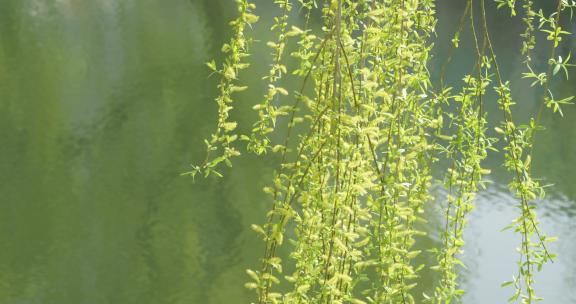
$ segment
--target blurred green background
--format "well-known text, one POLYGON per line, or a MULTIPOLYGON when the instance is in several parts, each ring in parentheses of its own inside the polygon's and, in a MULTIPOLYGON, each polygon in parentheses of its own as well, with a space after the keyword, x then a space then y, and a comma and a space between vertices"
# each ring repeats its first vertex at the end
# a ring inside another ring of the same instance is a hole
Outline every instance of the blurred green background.
MULTIPOLYGON (((250 303, 253 294, 243 288, 246 268, 257 266, 264 247, 249 227, 251 223, 261 223, 270 204, 260 190, 269 182, 276 160, 272 157, 261 159, 248 155, 238 158, 225 177, 193 180, 179 175, 201 159, 205 150, 202 141, 215 126, 216 77, 210 77, 204 62, 220 58, 219 48, 229 36, 227 22, 235 17, 233 0, 0 0, 0 304, 206 303, 211 304, 250 303)), ((536 292, 554 304, 576 303, 576 147, 576 107, 565 108, 565 119, 547 112, 542 120, 549 128, 538 135, 534 170, 545 182, 555 184, 539 208, 544 232, 561 238, 552 248, 560 257, 537 276, 536 292)), ((515 217, 514 201, 506 189, 507 177, 497 156, 489 159, 493 183, 479 198, 468 229, 463 284, 468 291, 464 303, 504 303, 512 291, 498 287, 515 273, 519 236, 499 230, 515 217)), ((276 10, 270 0, 255 1, 262 19, 252 33, 262 41, 254 47, 254 65, 243 81, 253 88, 240 96, 233 116, 241 122, 241 130, 249 130, 254 114, 250 106, 259 101, 266 87, 259 81, 270 61, 264 42, 270 37, 269 25, 276 10)), ((507 78, 519 78, 523 70, 519 54, 521 21, 489 6, 496 48, 507 78)), ((445 58, 464 1, 438 1, 438 40, 431 68, 437 68, 445 58)), ((540 93, 530 89, 527 82, 519 81, 513 88, 518 101, 518 118, 525 121, 535 110, 540 93)), ((457 86, 459 78, 472 68, 470 41, 465 36, 449 70, 449 80, 457 86)), ((575 94, 573 77, 568 81, 558 81, 555 86, 559 95, 575 94)), ((423 271, 418 293, 433 288, 434 274, 423 271)), ((429 225, 430 235, 422 244, 434 245, 437 222, 432 217, 429 225)), ((536 52, 535 63, 542 69, 548 52, 545 46, 536 52)), ((493 100, 489 100, 488 111, 495 121, 500 117, 493 100)), ((559 50, 565 57, 576 44, 570 41, 559 50)), ((540 1, 546 11, 555 6, 554 1, 540 1)))

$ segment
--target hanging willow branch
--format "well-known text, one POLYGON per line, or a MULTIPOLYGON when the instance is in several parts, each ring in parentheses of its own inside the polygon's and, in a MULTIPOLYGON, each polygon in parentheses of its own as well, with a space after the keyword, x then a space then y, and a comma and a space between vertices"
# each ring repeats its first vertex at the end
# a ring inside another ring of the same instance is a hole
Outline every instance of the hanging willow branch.
MULTIPOLYGON (((250 134, 239 136, 255 154, 279 153, 280 165, 266 191, 273 205, 264 224, 251 226, 263 238, 265 245, 260 267, 246 271, 252 280, 245 287, 256 290, 259 303, 415 303, 414 288, 421 269, 428 265, 418 265, 415 258, 421 253, 413 248, 422 232, 417 230, 417 223, 424 220, 424 206, 434 202, 435 176, 443 176, 446 192, 441 246, 434 248, 437 264, 428 266, 440 273, 434 294, 423 296, 431 303, 459 302, 464 292, 459 286, 458 276, 466 219, 489 171, 481 165, 497 139, 488 137, 486 105, 488 88, 494 88, 503 117, 497 131, 504 142, 505 167, 514 175, 509 187, 518 199, 519 217, 510 225, 521 237, 519 270, 513 281, 502 284, 517 286, 511 302, 533 303, 538 300, 534 290, 534 273, 553 257, 546 245, 552 239, 545 236, 538 225, 534 200, 544 194, 542 188, 531 175, 530 166, 535 131, 539 128, 540 112, 536 113, 529 126, 517 126, 513 118, 514 98, 500 71, 487 22, 485 0, 468 0, 446 62, 440 70, 440 88, 434 88, 428 66, 435 36, 435 0, 297 0, 274 0, 280 12, 271 29, 275 36, 267 45, 272 49, 270 68, 263 80, 266 90, 263 100, 253 107, 259 114, 250 134), (444 85, 444 74, 465 27, 469 27, 475 50, 475 58, 459 92, 444 85), (280 82, 288 73, 300 77, 302 86, 293 93, 280 82), (437 173, 432 165, 440 159, 448 160, 449 169, 437 173), (316 11, 321 17, 322 28, 312 27, 310 20, 316 11), (281 246, 289 246, 289 261, 284 261, 278 253, 281 246), (287 121, 281 142, 274 142, 275 135, 287 121), (303 25, 289 15, 297 10, 304 20, 303 25), (293 69, 289 69, 288 56, 298 61, 293 69), (287 52, 293 42, 295 51, 287 52), (288 265, 292 273, 284 273, 288 265), (481 14, 474 14, 479 5, 481 14)), ((258 19, 254 13, 255 6, 246 0, 236 0, 239 16, 231 25, 234 30, 233 39, 222 48, 228 57, 220 69, 214 62, 207 64, 220 78, 218 102, 218 129, 207 143, 206 161, 194 168, 189 174, 219 175, 217 168, 221 162, 231 166, 230 158, 239 154, 236 145, 236 123, 228 120, 235 92, 248 89, 237 84, 238 73, 249 66, 245 59, 249 52, 245 30, 258 19)), ((524 76, 542 87, 545 95, 541 103, 559 113, 571 97, 556 101, 551 94, 551 77, 573 65, 567 59, 555 58, 560 42, 568 33, 560 27, 561 14, 576 7, 571 1, 560 1, 557 10, 549 16, 534 11, 532 1, 523 0, 523 53, 528 72, 524 76), (545 73, 537 73, 530 54, 536 45, 536 29, 544 32, 552 43, 550 59, 545 73)), ((497 0, 500 7, 509 7, 512 16, 516 16, 516 0, 497 0)))

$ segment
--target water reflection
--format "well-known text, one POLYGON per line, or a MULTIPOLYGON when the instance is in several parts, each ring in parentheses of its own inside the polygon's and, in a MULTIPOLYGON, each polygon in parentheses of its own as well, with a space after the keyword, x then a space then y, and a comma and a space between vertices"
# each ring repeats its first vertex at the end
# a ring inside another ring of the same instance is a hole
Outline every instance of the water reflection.
MULTIPOLYGON (((0 89, 0 135, 2 139, 0 167, 2 202, 0 242, 4 248, 0 254, 0 303, 196 303, 210 296, 228 270, 243 276, 240 248, 237 239, 249 222, 243 222, 237 209, 247 199, 234 199, 238 182, 231 178, 223 182, 209 181, 194 184, 179 176, 191 159, 199 157, 201 144, 198 134, 205 134, 214 118, 210 99, 214 85, 202 67, 212 50, 207 19, 199 3, 184 1, 168 6, 156 1, 123 2, 109 1, 80 3, 76 2, 4 1, 0 5, 2 17, 0 53, 1 84, 0 89)), ((239 282, 233 289, 245 294, 239 282)), ((264 174, 251 176, 253 181, 264 174)))
MULTIPOLYGON (((494 185, 480 195, 476 208, 470 216, 469 228, 466 233, 466 252, 464 258, 468 267, 465 287, 468 292, 465 299, 465 303, 504 303, 512 294, 511 288, 499 288, 501 283, 512 279, 512 275, 518 272, 516 264, 519 255, 513 254, 520 245, 520 240, 517 234, 510 231, 502 231, 502 227, 506 226, 515 218, 519 211, 515 206, 517 200, 509 194, 507 189, 494 185)), ((565 197, 560 199, 549 199, 540 203, 545 205, 537 210, 541 216, 541 225, 544 232, 560 236, 561 240, 551 245, 549 250, 560 254, 554 264, 548 264, 541 272, 536 275, 536 290, 538 295, 544 297, 548 303, 575 303, 576 295, 572 289, 575 282, 573 253, 575 249, 574 244, 570 241, 576 238, 576 227, 573 217, 564 213, 550 210, 545 206, 553 206, 574 204, 565 197)))

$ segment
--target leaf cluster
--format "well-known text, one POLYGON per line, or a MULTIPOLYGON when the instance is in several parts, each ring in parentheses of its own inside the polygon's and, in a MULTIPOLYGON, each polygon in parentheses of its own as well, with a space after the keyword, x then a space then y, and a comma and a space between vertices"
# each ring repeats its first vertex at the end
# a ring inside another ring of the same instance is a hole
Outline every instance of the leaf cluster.
MULTIPOLYGON (((433 295, 423 295, 429 303, 459 303, 463 294, 458 277, 467 218, 490 170, 482 166, 489 152, 502 153, 505 159, 504 166, 512 174, 509 189, 517 198, 518 217, 509 225, 520 237, 518 272, 506 285, 516 287, 510 302, 534 303, 539 300, 534 291, 534 273, 555 256, 548 252, 547 244, 554 239, 544 235, 538 224, 535 201, 544 195, 543 188, 531 173, 532 151, 541 113, 536 113, 528 125, 517 126, 513 116, 515 102, 509 83, 502 77, 487 25, 485 0, 467 0, 467 6, 453 40, 454 49, 468 26, 475 48, 474 69, 464 76, 462 89, 432 85, 433 76, 428 68, 436 32, 435 0, 274 0, 280 12, 270 29, 275 33, 275 40, 267 42, 272 58, 268 73, 262 78, 267 90, 261 101, 253 107, 259 114, 250 134, 236 134, 236 123, 228 120, 234 93, 248 89, 237 83, 238 73, 247 68, 250 40, 245 32, 257 19, 254 5, 247 0, 236 0, 240 17, 230 23, 235 35, 223 48, 228 59, 220 66, 211 61, 207 66, 221 77, 217 101, 219 112, 217 130, 206 143, 208 152, 205 163, 194 167, 189 174, 220 175, 215 169, 222 163, 231 165, 230 158, 239 154, 236 139, 240 137, 247 145, 247 150, 256 154, 277 153, 281 161, 269 186, 263 189, 270 197, 271 207, 263 223, 251 228, 263 238, 265 248, 260 266, 247 272, 251 280, 245 286, 256 291, 259 303, 415 303, 414 289, 420 270, 428 266, 441 274, 433 295), (418 224, 426 221, 424 207, 435 202, 433 187, 440 182, 448 193, 442 201, 444 224, 440 230, 441 246, 429 249, 436 255, 436 265, 419 265, 415 259, 421 252, 414 247, 423 232, 418 230, 418 224), (495 91, 502 116, 495 138, 488 136, 487 114, 484 108, 489 90, 495 91), (301 78, 301 87, 295 92, 283 87, 282 80, 288 73, 301 78), (322 29, 311 28, 309 21, 312 11, 322 15, 322 29), (442 159, 450 164, 443 172, 435 172, 433 164, 442 159), (290 247, 288 261, 284 261, 278 252, 281 245, 290 247), (303 23, 291 22, 290 15, 296 10, 305 18, 303 23), (289 69, 286 61, 289 56, 297 61, 296 67, 289 69), (503 141, 505 147, 499 152, 493 147, 497 140, 503 141), (271 139, 284 129, 280 143, 271 139), (287 47, 292 41, 296 50, 288 54, 287 47), (279 121, 287 121, 287 128, 278 128, 279 121), (303 131, 297 133, 295 124, 301 124, 303 131), (480 14, 473 12, 480 3, 480 14)), ((521 52, 525 57, 526 71, 523 75, 543 90, 542 105, 562 114, 561 107, 571 102, 572 97, 555 100, 549 84, 561 69, 568 78, 569 58, 556 57, 556 50, 568 34, 560 25, 561 16, 576 7, 572 0, 560 0, 557 11, 548 16, 534 11, 532 0, 522 0, 523 42, 521 52), (545 33, 550 42, 551 54, 546 71, 539 71, 531 62, 531 52, 537 44, 535 30, 545 33)), ((509 7, 512 17, 517 16, 517 0, 495 0, 499 7, 509 7)))

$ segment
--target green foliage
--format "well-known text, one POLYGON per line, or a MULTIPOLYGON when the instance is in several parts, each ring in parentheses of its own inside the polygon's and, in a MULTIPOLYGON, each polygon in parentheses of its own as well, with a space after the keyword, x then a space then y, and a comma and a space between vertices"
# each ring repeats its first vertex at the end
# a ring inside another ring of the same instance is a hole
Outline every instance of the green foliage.
MULTIPOLYGON (((430 303, 459 303, 464 292, 459 286, 458 276, 467 216, 474 206, 475 196, 484 185, 484 177, 491 172, 481 165, 497 140, 503 140, 504 167, 513 175, 508 187, 517 197, 518 216, 509 227, 520 235, 518 273, 502 286, 515 286, 511 302, 533 303, 539 300, 534 291, 534 273, 553 258, 546 245, 554 239, 547 237, 539 230, 534 201, 545 193, 531 173, 532 151, 541 113, 536 113, 528 125, 517 126, 513 117, 514 98, 510 90, 510 83, 502 78, 488 29, 484 0, 469 0, 453 40, 454 49, 465 34, 473 38, 476 58, 474 71, 463 77, 463 86, 459 93, 449 87, 433 88, 428 66, 436 22, 434 0, 335 0, 319 3, 313 0, 275 0, 281 14, 274 19, 275 40, 268 42, 272 57, 269 72, 263 79, 268 89, 262 101, 253 107, 259 114, 250 134, 241 136, 250 151, 260 155, 269 151, 280 154, 281 163, 266 191, 273 205, 264 224, 251 226, 264 240, 265 250, 260 268, 246 271, 251 279, 245 286, 258 292, 258 303, 415 303, 413 291, 420 271, 424 266, 437 270, 440 277, 433 295, 424 295, 430 303), (415 258, 421 253, 413 248, 421 232, 416 227, 418 222, 424 222, 423 206, 434 202, 432 188, 444 174, 443 183, 446 191, 441 247, 429 249, 436 254, 436 265, 417 265, 415 258), (487 116, 484 107, 488 89, 495 91, 503 118, 496 130, 498 138, 488 137, 487 116), (290 73, 301 78, 300 91, 292 92, 281 86, 282 77, 290 73), (288 124, 281 143, 274 143, 270 135, 278 132, 279 118, 284 116, 288 124), (287 62, 287 44, 295 41, 296 50, 289 55, 298 62, 290 71, 287 62), (323 26, 318 30, 310 26, 311 11, 321 13, 323 26), (295 5, 304 18, 304 24, 291 24, 289 16, 295 5), (450 164, 446 172, 434 172, 432 164, 443 159, 450 164), (290 246, 290 262, 283 261, 277 252, 280 246, 290 246), (292 273, 284 273, 286 262, 291 264, 292 273), (304 132, 295 132, 295 124, 302 124, 304 132), (278 293, 280 283, 290 287, 278 293), (479 2, 480 15, 473 12, 479 2)), ((188 174, 220 175, 216 169, 221 162, 231 165, 230 158, 239 154, 236 148, 236 123, 228 120, 234 93, 247 89, 237 83, 237 74, 247 67, 248 43, 244 30, 258 19, 253 13, 254 5, 244 0, 237 0, 239 17, 231 23, 235 35, 223 49, 228 58, 220 68, 214 61, 207 66, 221 77, 220 94, 216 99, 219 108, 218 129, 207 143, 207 160, 188 174)), ((548 16, 534 11, 532 1, 522 0, 524 28, 521 53, 525 56, 526 71, 524 76, 543 89, 542 105, 562 114, 561 106, 569 104, 573 97, 554 99, 549 85, 552 79, 561 70, 568 78, 569 58, 556 57, 556 50, 568 33, 560 27, 560 16, 575 7, 572 1, 559 1, 557 11, 548 16), (551 46, 551 54, 546 72, 540 72, 531 63, 531 52, 536 45, 536 29, 546 34, 551 46)), ((496 0, 498 6, 510 8, 512 17, 516 15, 516 1, 496 0)))
POLYGON ((241 154, 232 144, 239 138, 233 131, 237 128, 237 123, 229 120, 229 112, 232 110, 233 94, 247 89, 248 87, 237 85, 237 76, 239 72, 249 67, 249 64, 245 62, 245 58, 249 56, 248 50, 251 40, 245 36, 246 28, 257 22, 259 18, 251 12, 255 9, 255 5, 245 0, 236 0, 239 15, 237 19, 231 22, 230 25, 233 29, 234 33, 229 43, 223 44, 222 51, 226 56, 226 61, 219 68, 214 61, 207 63, 208 68, 220 76, 219 95, 216 99, 218 106, 218 120, 217 129, 209 140, 205 140, 205 144, 207 149, 206 158, 202 164, 193 166, 193 170, 184 174, 194 177, 199 173, 203 173, 206 178, 211 174, 222 176, 216 169, 220 163, 224 163, 229 166, 231 166, 230 158, 241 154), (218 156, 213 155, 218 152, 218 156))
POLYGON ((247 149, 257 154, 264 153, 271 148, 270 141, 267 137, 268 134, 273 132, 276 125, 277 118, 288 114, 288 107, 277 107, 271 103, 278 100, 281 96, 288 96, 288 91, 278 85, 278 81, 287 73, 287 68, 282 61, 285 50, 288 35, 298 34, 298 29, 294 29, 289 33, 287 32, 288 20, 288 15, 292 8, 290 1, 286 0, 276 0, 275 3, 282 9, 283 14, 276 18, 271 30, 276 32, 278 39, 276 42, 268 41, 267 46, 271 48, 274 60, 270 67, 269 75, 263 78, 268 81, 268 89, 263 101, 253 108, 258 111, 259 119, 255 124, 250 137, 245 137, 249 142, 247 149))

